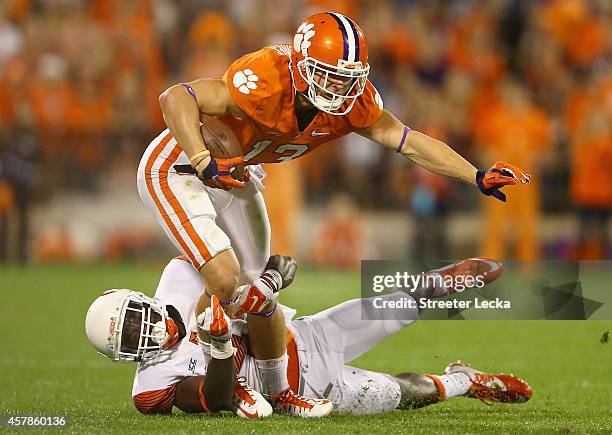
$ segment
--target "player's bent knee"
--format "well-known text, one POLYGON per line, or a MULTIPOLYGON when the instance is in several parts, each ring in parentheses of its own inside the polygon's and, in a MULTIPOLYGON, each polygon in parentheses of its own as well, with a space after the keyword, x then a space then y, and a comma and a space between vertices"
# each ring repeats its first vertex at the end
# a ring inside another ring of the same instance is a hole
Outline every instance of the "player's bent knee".
POLYGON ((239 282, 240 274, 240 266, 232 248, 218 254, 205 264, 200 271, 207 290, 210 294, 214 294, 222 300, 227 300, 232 299, 239 282))

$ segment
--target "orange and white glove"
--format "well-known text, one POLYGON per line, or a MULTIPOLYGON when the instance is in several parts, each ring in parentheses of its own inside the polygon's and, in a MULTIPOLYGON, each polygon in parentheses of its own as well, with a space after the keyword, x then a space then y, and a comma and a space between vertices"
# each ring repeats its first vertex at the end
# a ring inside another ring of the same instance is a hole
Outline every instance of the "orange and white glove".
POLYGON ((499 189, 507 185, 514 185, 518 182, 524 184, 529 183, 531 176, 516 166, 503 162, 497 162, 493 167, 486 171, 477 171, 476 176, 476 181, 479 188, 482 193, 488 196, 492 196, 501 201, 506 202, 506 195, 499 189))
POLYGON ((213 358, 218 359, 226 359, 232 357, 235 351, 231 339, 232 335, 231 328, 231 320, 224 311, 217 296, 212 294, 210 306, 202 313, 197 318, 198 329, 208 334, 210 338, 210 353, 213 358))
POLYGON ((293 282, 297 268, 297 263, 291 257, 275 254, 270 257, 260 278, 256 279, 252 284, 239 287, 236 291, 237 297, 234 303, 239 307, 233 317, 240 318, 247 313, 259 316, 269 317, 273 314, 276 308, 276 301, 280 290, 285 288, 293 282))
POLYGON ((277 271, 266 272, 251 284, 243 285, 236 290, 237 298, 235 302, 238 308, 233 317, 238 319, 247 313, 267 317, 271 316, 274 312, 276 307, 276 300, 278 296, 278 290, 282 281, 277 271))

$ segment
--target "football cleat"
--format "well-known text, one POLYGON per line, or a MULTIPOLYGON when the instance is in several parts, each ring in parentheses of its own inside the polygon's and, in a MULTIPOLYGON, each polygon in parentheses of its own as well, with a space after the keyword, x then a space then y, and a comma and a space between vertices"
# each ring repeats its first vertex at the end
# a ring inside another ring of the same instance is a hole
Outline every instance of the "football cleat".
POLYGON ((247 383, 245 377, 238 377, 236 381, 235 391, 233 403, 233 411, 239 416, 245 418, 254 419, 268 417, 273 413, 272 407, 260 393, 252 389, 247 383))
POLYGON ((481 287, 494 281, 500 277, 503 271, 503 264, 493 259, 480 257, 461 260, 444 267, 430 271, 428 275, 436 274, 441 276, 444 288, 436 289, 434 297, 443 296, 439 291, 444 291, 448 294, 473 288, 481 287), (465 277, 469 276, 473 277, 473 286, 466 285, 465 277), (448 285, 449 282, 460 284, 465 288, 458 289, 456 285, 448 285), (459 281, 457 277, 463 278, 459 281))
POLYGON ((322 417, 329 415, 333 409, 333 403, 326 399, 305 398, 307 397, 298 395, 290 389, 286 389, 278 395, 273 396, 276 400, 275 407, 275 411, 288 415, 307 418, 322 417))
POLYGON ((467 375, 473 384, 464 396, 478 399, 487 404, 490 402, 507 403, 523 403, 529 400, 532 395, 532 389, 525 381, 511 374, 489 374, 472 368, 468 365, 459 361, 449 364, 445 370, 445 374, 462 373, 467 375))

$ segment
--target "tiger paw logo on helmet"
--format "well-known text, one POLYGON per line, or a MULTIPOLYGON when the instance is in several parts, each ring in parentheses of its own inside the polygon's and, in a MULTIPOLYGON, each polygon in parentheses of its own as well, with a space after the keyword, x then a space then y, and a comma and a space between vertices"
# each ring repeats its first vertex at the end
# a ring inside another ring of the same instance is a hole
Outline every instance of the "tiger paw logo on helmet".
POLYGON ((306 57, 308 55, 307 51, 311 44, 310 40, 315 34, 314 28, 314 24, 310 23, 302 23, 295 34, 293 43, 294 45, 294 49, 299 52, 301 51, 302 55, 306 57))
POLYGON ((245 94, 249 94, 251 90, 258 88, 256 82, 259 81, 259 77, 250 69, 244 69, 246 70, 239 71, 235 73, 232 80, 233 84, 241 93, 245 94))

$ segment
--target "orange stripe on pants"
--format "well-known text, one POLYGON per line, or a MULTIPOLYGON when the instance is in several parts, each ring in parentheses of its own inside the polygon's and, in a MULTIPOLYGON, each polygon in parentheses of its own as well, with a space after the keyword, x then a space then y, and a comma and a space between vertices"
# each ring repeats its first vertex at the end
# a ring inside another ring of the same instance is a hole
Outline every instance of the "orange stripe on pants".
MULTIPOLYGON (((212 257, 204 242, 195 230, 187 215, 169 186, 167 174, 164 178, 160 177, 160 181, 162 192, 172 209, 177 215, 192 242, 196 247, 200 255, 207 263, 212 257)), ((165 161, 160 169, 167 173, 168 170, 172 164, 176 161, 182 150, 180 148, 177 144, 173 150, 169 159, 165 161)), ((199 270, 202 266, 193 264, 199 270)))
MULTIPOLYGON (((168 171, 170 167, 177 159, 181 152, 180 146, 176 145, 173 149, 169 156, 163 163, 158 171, 159 175, 159 181, 163 195, 181 222, 184 222, 183 227, 205 261, 209 261, 212 258, 204 243, 198 235, 192 225, 177 199, 171 190, 168 183, 168 171)), ((172 136, 169 132, 162 140, 154 150, 147 161, 145 172, 145 176, 147 188, 163 220, 195 268, 199 270, 204 265, 198 262, 194 254, 188 247, 184 240, 181 236, 179 230, 174 224, 163 207, 154 189, 151 175, 151 171, 154 163, 164 149, 172 138, 172 136)))

